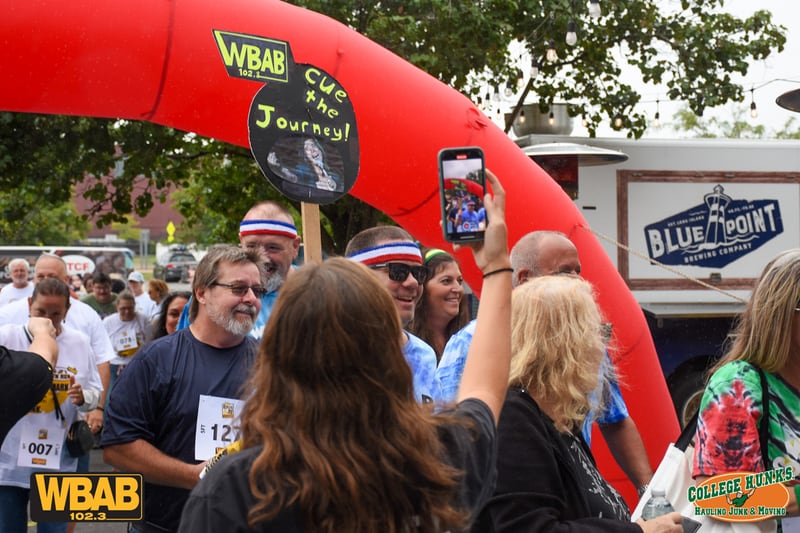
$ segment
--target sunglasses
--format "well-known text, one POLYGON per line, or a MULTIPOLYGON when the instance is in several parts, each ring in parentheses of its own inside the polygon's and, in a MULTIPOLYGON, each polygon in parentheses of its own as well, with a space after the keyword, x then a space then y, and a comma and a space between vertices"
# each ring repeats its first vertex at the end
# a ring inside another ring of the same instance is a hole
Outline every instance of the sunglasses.
POLYGON ((231 284, 216 282, 214 282, 210 285, 224 287, 230 290, 232 294, 238 297, 244 297, 251 289, 257 298, 262 298, 268 293, 267 289, 261 286, 251 286, 243 284, 231 284))
POLYGON ((369 268, 376 269, 387 268, 389 279, 396 282, 405 282, 410 273, 421 286, 426 282, 428 276, 427 268, 421 265, 410 265, 402 263, 386 263, 382 264, 373 265, 369 268))

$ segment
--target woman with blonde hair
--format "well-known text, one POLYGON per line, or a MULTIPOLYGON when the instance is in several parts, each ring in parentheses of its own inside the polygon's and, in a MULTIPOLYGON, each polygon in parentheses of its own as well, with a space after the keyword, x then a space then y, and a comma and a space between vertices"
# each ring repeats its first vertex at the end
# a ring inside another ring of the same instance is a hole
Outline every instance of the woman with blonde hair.
POLYGON ((182 514, 180 532, 232 531, 331 532, 413 532, 464 531, 491 492, 495 453, 495 426, 506 388, 510 350, 510 302, 511 280, 504 216, 504 193, 496 177, 486 172, 495 196, 485 198, 490 220, 484 243, 473 248, 477 266, 484 272, 482 299, 474 338, 454 409, 439 415, 415 401, 411 371, 402 354, 403 331, 397 308, 387 289, 366 266, 343 258, 332 258, 320 264, 308 264, 295 271, 282 286, 259 350, 241 420, 242 451, 220 459, 193 491, 182 514))
MULTIPOLYGON (((753 290, 750 298, 734 329, 729 349, 712 369, 698 412, 693 474, 698 482, 709 476, 731 472, 761 472, 791 466, 794 478, 788 482, 789 500, 786 508, 788 517, 797 517, 800 488, 800 249, 791 249, 778 254, 765 267, 753 290), (766 450, 763 449, 759 433, 763 423, 766 431, 766 450)), ((787 521, 797 528, 798 518, 783 518, 783 530, 787 532, 787 521)))
POLYGON ((581 427, 585 418, 593 407, 591 398, 602 398, 603 394, 591 394, 603 387, 608 378, 600 373, 604 350, 601 316, 589 283, 574 276, 543 276, 529 279, 515 289, 512 298, 512 359, 509 376, 509 387, 498 426, 498 475, 497 486, 479 521, 480 531, 508 532, 513 531, 540 532, 575 531, 598 532, 682 532, 680 514, 674 513, 648 521, 631 522, 625 501, 599 474, 590 450, 582 438, 581 427))

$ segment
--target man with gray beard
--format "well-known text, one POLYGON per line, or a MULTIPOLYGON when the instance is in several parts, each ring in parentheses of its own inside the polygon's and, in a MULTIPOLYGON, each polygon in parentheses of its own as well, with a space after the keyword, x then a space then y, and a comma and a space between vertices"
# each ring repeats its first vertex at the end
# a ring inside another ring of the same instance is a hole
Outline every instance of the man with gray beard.
POLYGON ((144 477, 144 519, 133 524, 133 531, 176 531, 182 510, 191 488, 199 481, 198 476, 205 463, 216 451, 237 439, 238 427, 234 425, 243 405, 240 395, 256 353, 258 343, 249 335, 261 310, 261 298, 266 294, 264 257, 255 251, 233 246, 214 246, 198 264, 192 284, 193 294, 190 310, 191 325, 171 335, 154 340, 139 351, 120 376, 106 404, 106 419, 102 440, 104 460, 121 471, 142 473, 144 477))
MULTIPOLYGON (((280 287, 291 269, 293 260, 297 257, 301 240, 298 235, 291 213, 281 204, 271 201, 264 201, 253 206, 245 215, 240 224, 240 246, 245 249, 256 251, 262 253, 266 274, 265 287, 268 291, 261 299, 261 310, 250 333, 253 338, 260 340, 278 293, 280 287)), ((192 321, 189 311, 192 302, 188 302, 179 320, 178 329, 186 328, 192 321)))

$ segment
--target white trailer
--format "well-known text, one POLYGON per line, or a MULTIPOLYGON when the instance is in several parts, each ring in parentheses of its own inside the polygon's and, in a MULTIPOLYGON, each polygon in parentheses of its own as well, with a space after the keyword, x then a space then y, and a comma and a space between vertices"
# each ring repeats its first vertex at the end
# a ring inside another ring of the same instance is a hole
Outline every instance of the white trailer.
POLYGON ((516 140, 522 148, 545 143, 573 143, 622 152, 629 158, 618 164, 579 167, 577 204, 644 311, 681 424, 697 409, 707 368, 722 352, 734 318, 742 311, 752 285, 768 260, 782 250, 800 247, 800 141, 725 140, 715 139, 666 140, 593 139, 550 135, 527 135, 516 140))

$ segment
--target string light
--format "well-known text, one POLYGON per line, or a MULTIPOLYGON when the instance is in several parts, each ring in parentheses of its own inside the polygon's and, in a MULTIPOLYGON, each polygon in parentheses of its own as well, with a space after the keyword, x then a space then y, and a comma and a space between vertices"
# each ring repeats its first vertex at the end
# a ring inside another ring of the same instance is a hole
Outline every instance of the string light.
MULTIPOLYGON (((750 90, 751 94, 750 113, 751 118, 756 118, 759 116, 757 106, 754 97, 754 91, 759 90, 770 84, 777 82, 782 82, 796 84, 800 84, 800 79, 775 78, 764 82, 759 85, 754 85, 750 90)), ((660 98, 650 99, 644 99, 637 101, 637 105, 642 104, 647 104, 656 103, 656 111, 654 117, 653 125, 657 127, 661 126, 660 115, 660 98)), ((618 122, 624 119, 624 116, 617 114, 612 122, 616 126, 618 122)), ((699 95, 698 100, 699 105, 702 105, 703 97, 699 95)), ((685 102, 682 100, 674 100, 671 102, 685 102)), ((740 85, 745 85, 748 83, 744 82, 740 85)), ((702 117, 702 112, 697 116, 702 117)))
POLYGON ((588 9, 589 14, 592 18, 596 19, 601 16, 601 9, 599 4, 599 0, 589 0, 588 9))
POLYGON ((570 46, 574 46, 577 42, 576 26, 574 20, 569 20, 567 27, 567 31, 565 40, 566 44, 570 46))
POLYGON ((551 39, 549 42, 548 47, 546 53, 546 60, 549 62, 554 62, 558 59, 558 55, 555 46, 555 42, 551 39))
MULTIPOLYGON (((543 58, 538 59, 532 56, 529 69, 530 78, 528 86, 533 87, 530 83, 541 75, 541 69, 542 61, 554 62, 559 60, 554 39, 549 39, 547 43, 546 53, 543 58)), ((502 120, 502 101, 501 86, 490 86, 485 99, 477 98, 479 108, 483 102, 487 113, 497 110, 498 121, 502 120), (490 98, 498 103, 494 105, 489 103, 490 98)), ((751 87, 750 116, 754 119, 758 117, 758 112, 754 96, 754 91, 777 81, 800 84, 800 79, 790 79, 776 78, 751 87)), ((662 126, 660 118, 660 98, 651 100, 641 99, 635 104, 634 108, 640 104, 655 103, 656 108, 652 123, 653 127, 658 128, 662 126)), ((626 115, 618 112, 611 121, 611 126, 617 130, 622 129, 626 122, 626 115)), ((523 70, 517 69, 517 85, 516 89, 521 90, 525 86, 523 70)), ((505 98, 510 98, 514 93, 515 88, 513 82, 506 85, 504 89, 505 98)), ((589 0, 589 8, 594 13, 599 13, 599 0, 589 0)), ((584 128, 588 128, 589 122, 586 113, 581 112, 581 123, 584 128)), ((517 119, 519 124, 525 123, 526 119, 524 110, 520 110, 517 119)), ((567 29, 569 34, 575 30, 575 21, 570 19, 567 29)), ((554 125, 555 121, 554 113, 550 111, 548 115, 548 121, 550 125, 554 125)), ((702 107, 703 98, 700 94, 697 106, 702 107)), ((677 99, 672 102, 681 102, 681 99, 677 99)), ((571 39, 566 43, 571 46, 571 39)), ((702 118, 702 111, 697 115, 702 118)), ((741 82, 740 86, 746 84, 741 82)))

